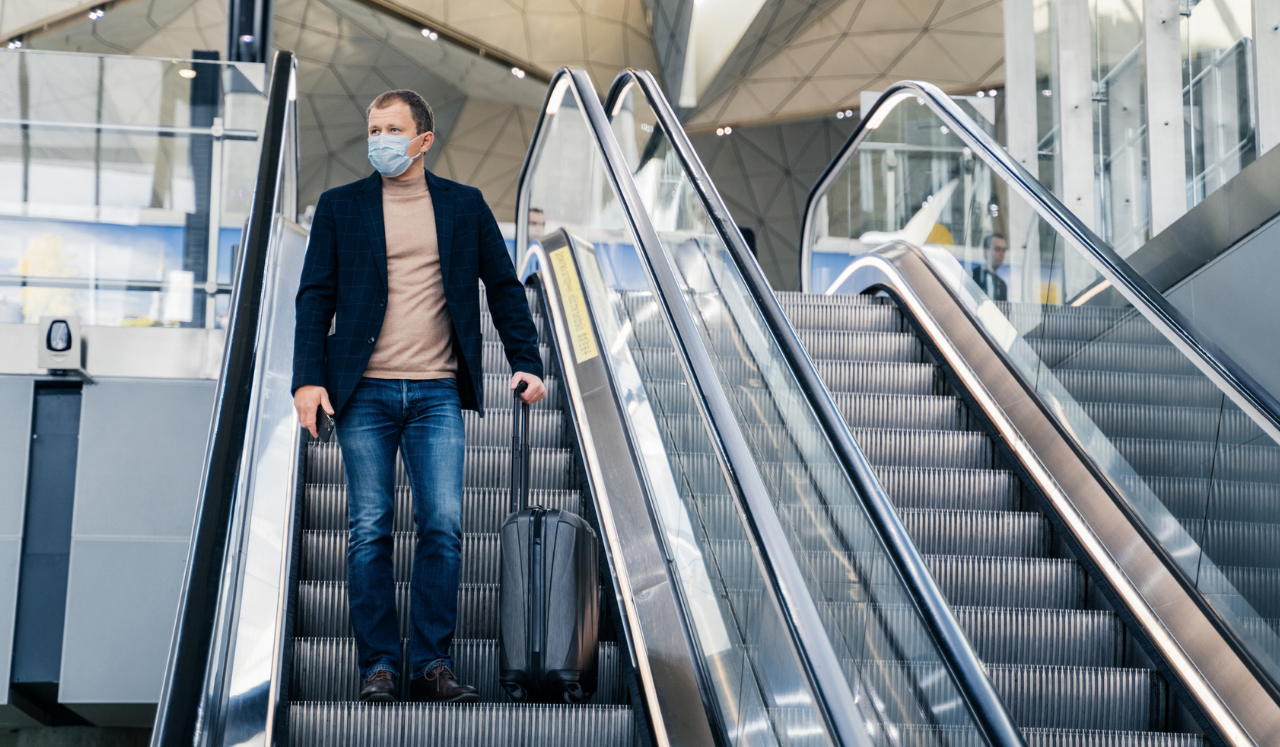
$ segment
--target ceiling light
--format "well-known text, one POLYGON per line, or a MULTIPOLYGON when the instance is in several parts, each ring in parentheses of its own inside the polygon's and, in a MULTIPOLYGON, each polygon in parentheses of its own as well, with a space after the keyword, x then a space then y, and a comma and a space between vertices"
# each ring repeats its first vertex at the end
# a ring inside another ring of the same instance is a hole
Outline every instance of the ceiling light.
POLYGON ((978 98, 985 98, 986 94, 982 91, 978 91, 976 94, 977 99, 978 98))
POLYGON ((852 117, 854 113, 853 112, 852 110, 845 110, 845 113, 844 111, 846 117, 852 117))
POLYGON ((717 128, 716 132, 717 136, 722 136, 726 133, 725 132, 723 127, 719 128, 717 128))
POLYGON ((727 126, 724 128, 725 134, 731 134, 732 132, 732 127, 727 126))
POLYGON ((992 90, 988 91, 988 96, 992 97, 996 97, 998 92, 996 89, 990 89, 992 90))
POLYGON ((240 42, 244 44, 252 44, 255 38, 252 34, 244 34, 239 37, 240 42))
POLYGON ((182 77, 186 79, 191 79, 195 77, 197 73, 194 69, 188 68, 179 69, 178 74, 182 77))
POLYGON ((427 28, 422 28, 421 32, 424 37, 430 40, 437 40, 439 34, 427 28))
POLYGON ((836 117, 838 119, 843 119, 845 115, 843 111, 839 112, 837 112, 836 117))
POLYGON ((1042 90, 1042 96, 1048 97, 1052 96, 1052 91, 1050 89, 1046 89, 1042 90))
POLYGON ((7 49, 17 49, 22 48, 23 44, 22 40, 20 38, 16 38, 9 41, 7 45, 7 49))
POLYGON ((940 127, 940 129, 941 133, 945 135, 949 133, 949 129, 944 125, 940 127))
POLYGON ((89 11, 88 16, 90 20, 97 20, 105 16, 105 9, 100 6, 93 9, 89 11))
POLYGON ((517 67, 513 67, 511 70, 512 74, 518 78, 523 79, 526 74, 523 70, 517 67))

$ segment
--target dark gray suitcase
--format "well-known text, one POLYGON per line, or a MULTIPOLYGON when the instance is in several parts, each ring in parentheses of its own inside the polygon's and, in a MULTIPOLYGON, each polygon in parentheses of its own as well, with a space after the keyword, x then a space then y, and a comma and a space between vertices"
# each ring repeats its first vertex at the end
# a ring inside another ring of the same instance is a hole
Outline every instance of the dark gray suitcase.
POLYGON ((501 566, 499 605, 499 679, 509 696, 516 702, 576 703, 589 699, 597 687, 597 662, 599 602, 598 573, 598 539, 589 525, 573 513, 527 505, 530 471, 528 406, 517 400, 515 406, 512 459, 513 512, 504 520, 500 532, 501 566))

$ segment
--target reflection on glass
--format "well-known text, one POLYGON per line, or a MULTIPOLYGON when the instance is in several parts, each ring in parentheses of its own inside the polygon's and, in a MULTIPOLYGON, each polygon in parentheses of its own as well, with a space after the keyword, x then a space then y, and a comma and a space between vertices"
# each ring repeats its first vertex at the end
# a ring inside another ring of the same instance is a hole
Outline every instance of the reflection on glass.
POLYGON ((89 326, 222 326, 217 296, 230 293, 231 269, 253 194, 258 162, 258 133, 265 115, 263 65, 48 53, 24 51, 0 55, 0 323, 33 323, 46 314, 79 314, 89 326))
POLYGON ((916 245, 1005 352, 1023 377, 1101 469, 1190 580, 1235 631, 1274 680, 1280 681, 1280 536, 1280 447, 1087 263, 1083 250, 1041 219, 1033 207, 996 179, 984 162, 971 158, 962 142, 933 109, 908 96, 854 150, 815 212, 807 249, 828 252, 813 255, 814 289, 839 293, 851 258, 892 239, 916 245), (1009 237, 1002 261, 986 253, 987 237, 1009 237), (937 132, 926 148, 906 140, 910 132, 937 132), (991 273, 1005 281, 1003 286, 981 282, 991 273), (852 186, 855 199, 831 199, 852 186), (890 168, 885 162, 890 151, 898 161, 890 168), (848 217, 847 205, 863 206, 848 217))
POLYGON ((638 456, 695 643, 703 656, 701 665, 729 742, 736 745, 830 744, 825 725, 763 569, 699 400, 692 391, 666 315, 655 297, 636 252, 636 242, 611 183, 576 94, 566 78, 561 78, 535 148, 529 204, 543 210, 547 232, 566 227, 575 238, 573 250, 601 342, 600 354, 606 356, 638 456))
MULTIPOLYGON (((953 744, 956 739, 980 740, 964 704, 862 504, 772 334, 704 204, 643 95, 633 85, 611 119, 620 141, 632 136, 639 142, 632 166, 642 199, 683 287, 686 301, 747 440, 847 679, 863 712, 859 714, 869 734, 888 743, 899 734, 910 733, 911 745, 953 744)), ((943 159, 949 157, 928 131, 917 130, 908 134, 943 159)), ((863 193, 845 191, 843 222, 851 219, 850 198, 861 209, 863 193)), ((956 212, 956 226, 976 237, 979 224, 956 212)), ((885 226, 874 202, 857 220, 885 226)), ((885 164, 881 151, 875 165, 885 164)))
POLYGON ((1099 207, 1100 231, 1121 256, 1127 256, 1147 241, 1150 222, 1150 209, 1147 198, 1147 139, 1145 109, 1145 83, 1143 49, 1143 7, 1141 3, 1117 2, 1113 0, 1090 0, 1094 44, 1093 51, 1094 124, 1097 180, 1101 199, 1099 207))

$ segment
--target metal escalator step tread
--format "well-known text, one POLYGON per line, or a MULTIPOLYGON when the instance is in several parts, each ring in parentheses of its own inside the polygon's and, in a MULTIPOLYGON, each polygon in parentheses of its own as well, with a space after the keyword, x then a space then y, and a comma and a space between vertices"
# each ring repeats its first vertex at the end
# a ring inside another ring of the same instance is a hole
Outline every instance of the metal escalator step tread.
POLYGON ((819 293, 809 293, 794 291, 774 291, 775 295, 780 303, 784 308, 791 304, 813 304, 847 306, 888 305, 888 299, 862 294, 837 294, 827 295, 819 293))
MULTIPOLYGON (((1215 564, 1226 566, 1268 568, 1280 568, 1280 524, 1194 519, 1182 519, 1181 523, 1215 564)), ((1271 517, 1271 522, 1280 519, 1280 511, 1271 517)))
POLYGON ((1151 476, 1142 479, 1160 498, 1174 516, 1181 518, 1202 518, 1208 507, 1212 507, 1211 514, 1217 520, 1230 521, 1271 522, 1277 519, 1276 505, 1280 505, 1280 483, 1243 482, 1203 478, 1151 476))
MULTIPOLYGON (((541 313, 541 304, 540 291, 531 287, 526 287, 525 292, 526 300, 532 313, 541 313)), ((479 293, 480 310, 482 314, 489 314, 488 299, 487 294, 482 281, 479 293)))
POLYGON ((1084 570, 1073 560, 1053 558, 1013 558, 925 555, 925 561, 944 595, 953 606, 1008 607, 1054 609, 1080 609, 1085 602, 1086 584, 1084 570))
POLYGON ((923 349, 919 340, 914 334, 904 333, 840 332, 834 331, 802 331, 797 334, 810 358, 829 360, 851 360, 906 363, 917 363, 922 361, 923 349))
MULTIPOLYGON (((511 370, 503 344, 499 342, 482 342, 482 370, 494 373, 501 373, 509 375, 511 370)), ((543 364, 544 372, 551 369, 555 355, 550 346, 546 344, 539 344, 539 356, 543 364)))
POLYGON ((993 511, 1016 511, 1020 504, 1020 483, 1013 473, 999 470, 931 469, 879 466, 874 470, 886 492, 898 508, 967 509, 993 511))
MULTIPOLYGON (((1231 610, 1234 619, 1248 620, 1257 616, 1270 619, 1280 618, 1280 594, 1276 594, 1280 586, 1280 568, 1247 567, 1222 565, 1216 567, 1223 577, 1219 580, 1211 577, 1200 580, 1200 588, 1203 593, 1213 595, 1215 605, 1221 605, 1231 610), (1218 587, 1223 581, 1230 585, 1227 589, 1218 587)), ((1274 656, 1280 656, 1280 651, 1276 651, 1274 656)), ((1268 636, 1267 640, 1274 640, 1273 636, 1268 636)))
POLYGON ((899 515, 920 552, 929 555, 959 555, 1013 557, 1044 557, 1047 553, 1050 541, 1050 524, 1044 516, 1031 512, 962 511, 928 509, 901 509, 899 515))
POLYGON ((980 659, 989 664, 1055 665, 1097 667, 1118 667, 1123 665, 1125 630, 1118 617, 1109 611, 1091 610, 1023 609, 953 606, 953 612, 980 659))
MULTIPOLYGON (((1116 402, 1130 404, 1165 405, 1175 402, 1183 406, 1216 409, 1223 406, 1223 392, 1203 375, 1174 375, 1143 372, 1125 372, 1086 370, 1058 369, 1053 374, 1068 392, 1079 402, 1116 402)), ((1227 407, 1235 407, 1228 402, 1227 407)))
POLYGON ((1131 344, 1164 344, 1169 341, 1148 321, 1135 311, 1131 309, 1117 313, 1081 313, 1079 309, 1065 312, 1046 311, 1046 307, 1033 308, 1024 307, 1003 312, 1006 316, 1025 337, 1086 342, 1091 341, 1131 344))
POLYGON ((784 305, 783 309, 793 327, 799 331, 832 330, 867 332, 906 332, 901 314, 895 307, 884 305, 850 305, 790 303, 784 305))
MULTIPOLYGON (((298 585, 297 622, 296 637, 349 637, 351 633, 349 619, 349 608, 346 583, 335 581, 300 581, 298 585)), ((459 588, 456 636, 460 638, 484 639, 497 637, 498 606, 498 584, 464 584, 459 588)), ((409 585, 397 582, 395 590, 400 637, 409 637, 409 617, 408 613, 409 585)))
MULTIPOLYGON (((512 408, 500 409, 489 409, 483 419, 474 411, 466 411, 462 413, 466 436, 466 445, 474 447, 486 446, 510 448, 512 441, 512 408)), ((570 437, 564 426, 563 411, 530 410, 530 445, 535 448, 568 448, 570 437)))
POLYGON ((965 428, 967 419, 965 409, 958 398, 941 396, 910 396, 837 392, 831 395, 842 417, 851 428, 944 430, 961 430, 965 428))
MULTIPOLYGON (((509 424, 511 415, 504 417, 494 412, 500 411, 509 413, 513 398, 513 394, 509 387, 511 374, 507 373, 485 373, 483 379, 483 384, 486 409, 486 420, 491 417, 505 419, 509 424)), ((544 368, 545 376, 543 380, 547 390, 547 396, 530 406, 533 411, 559 411, 563 410, 562 395, 558 377, 553 375, 554 367, 544 368)))
MULTIPOLYGON (((295 701, 356 701, 361 686, 354 638, 299 638, 294 641, 294 663, 291 699, 295 701)), ((510 703, 510 699, 499 683, 499 641, 454 639, 451 651, 454 661, 454 671, 460 682, 476 686, 484 703, 510 703)), ((626 695, 621 679, 621 663, 616 642, 600 642, 597 653, 597 689, 588 704, 624 704, 626 695)), ((401 640, 400 672, 409 672, 409 639, 401 640)))
MULTIPOLYGON (((511 512, 511 494, 509 489, 497 488, 464 488, 462 502, 462 532, 467 533, 497 533, 504 518, 511 512)), ((345 484, 309 485, 306 489, 306 504, 303 510, 303 530, 344 530, 348 528, 348 504, 345 484)), ((576 513, 580 513, 581 497, 578 490, 532 490, 529 499, 530 504, 576 513)), ((411 532, 415 526, 411 502, 411 489, 407 486, 398 486, 396 490, 393 532, 411 532)))
POLYGON ((1245 482, 1280 482, 1280 447, 1268 442, 1264 445, 1242 444, 1226 444, 1148 439, 1113 438, 1109 440, 1139 475, 1154 475, 1178 477, 1209 478, 1245 482))
POLYGON ((991 469, 994 465, 994 450, 990 439, 985 433, 960 431, 930 431, 851 428, 854 439, 872 465, 877 466, 965 469, 991 469))
POLYGON ((290 744, 296 747, 400 747, 405 744, 420 747, 456 747, 462 745, 483 745, 487 747, 528 747, 532 745, 591 745, 595 747, 630 747, 636 742, 633 710, 626 706, 519 705, 513 704, 432 704, 418 703, 372 704, 341 702, 291 704, 290 712, 290 744))
POLYGON ((1081 406, 1090 419, 1110 438, 1162 439, 1239 444, 1262 438, 1262 430, 1244 413, 1237 410, 1224 411, 1218 408, 1199 408, 1183 406, 1130 404, 1095 402, 1083 402, 1081 406))
MULTIPOLYGON (((301 562, 300 579, 306 581, 347 581, 347 553, 349 532, 345 530, 326 531, 303 531, 301 537, 301 562)), ((499 582, 500 551, 498 533, 488 534, 463 534, 461 546, 460 581, 465 584, 495 584, 499 582)), ((410 581, 414 552, 414 534, 410 532, 394 532, 392 559, 396 583, 406 583, 410 581)))
POLYGON ((1207 743, 1202 735, 1190 733, 1158 732, 1146 731, 1127 732, 1065 729, 1032 729, 1024 728, 1020 730, 1028 747, 1204 747, 1207 743))
POLYGON ((819 377, 830 392, 868 393, 924 396, 931 395, 940 388, 940 371, 935 365, 924 363, 901 363, 866 361, 815 360, 814 365, 819 377))
POLYGON ((1013 720, 1022 728, 1083 729, 1109 731, 1163 731, 1167 725, 1170 705, 1168 687, 1163 677, 1153 670, 1129 668, 1039 666, 993 664, 987 667, 993 685, 1004 701, 1013 720))
POLYGON ((1181 375, 1193 375, 1199 371, 1194 364, 1172 345, 1150 345, 1099 343, 1083 343, 1071 341, 1047 340, 1031 338, 1027 340, 1033 350, 1048 367, 1054 370, 1071 369, 1181 375))
MULTIPOLYGON (((501 488, 510 486, 510 447, 470 447, 466 448, 464 488, 501 488)), ((570 489, 574 487, 572 452, 568 449, 533 448, 532 453, 532 489, 570 489)), ((335 440, 328 443, 313 442, 308 444, 307 484, 339 484, 344 482, 344 473, 338 445, 335 440)), ((396 472, 396 486, 405 486, 410 484, 403 463, 397 455, 396 472)))

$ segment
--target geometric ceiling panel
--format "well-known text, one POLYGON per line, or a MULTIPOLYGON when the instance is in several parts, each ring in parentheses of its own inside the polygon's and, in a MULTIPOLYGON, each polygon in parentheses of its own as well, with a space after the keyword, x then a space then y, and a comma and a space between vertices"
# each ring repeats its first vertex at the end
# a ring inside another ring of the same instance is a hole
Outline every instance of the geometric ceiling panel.
MULTIPOLYGON (((861 91, 878 91, 901 79, 922 79, 955 93, 1003 85, 1003 22, 1001 0, 843 0, 815 22, 810 23, 769 54, 755 54, 751 65, 724 69, 697 108, 684 119, 687 126, 697 129, 823 115, 846 108, 858 108, 861 91)), ((756 45, 765 50, 768 40, 757 39, 756 45)))
POLYGON ((499 221, 514 221, 519 173, 539 115, 540 106, 528 107, 514 103, 469 97, 463 105, 450 132, 447 148, 442 150, 431 168, 438 175, 478 188, 499 221))
POLYGON ((196 49, 222 51, 226 44, 226 8, 224 0, 133 0, 113 3, 102 18, 93 21, 79 14, 41 30, 26 34, 23 40, 26 48, 103 54, 121 54, 188 59, 196 49))
POLYGON ((527 62, 532 67, 550 73, 565 65, 582 66, 589 72, 597 87, 606 90, 618 72, 627 67, 658 70, 653 41, 646 17, 644 0, 435 0, 376 0, 379 4, 417 16, 436 20, 442 25, 527 62))
POLYGON ((657 57, 658 68, 653 72, 659 77, 668 96, 673 103, 679 101, 695 0, 646 0, 650 12, 653 43, 657 57))

